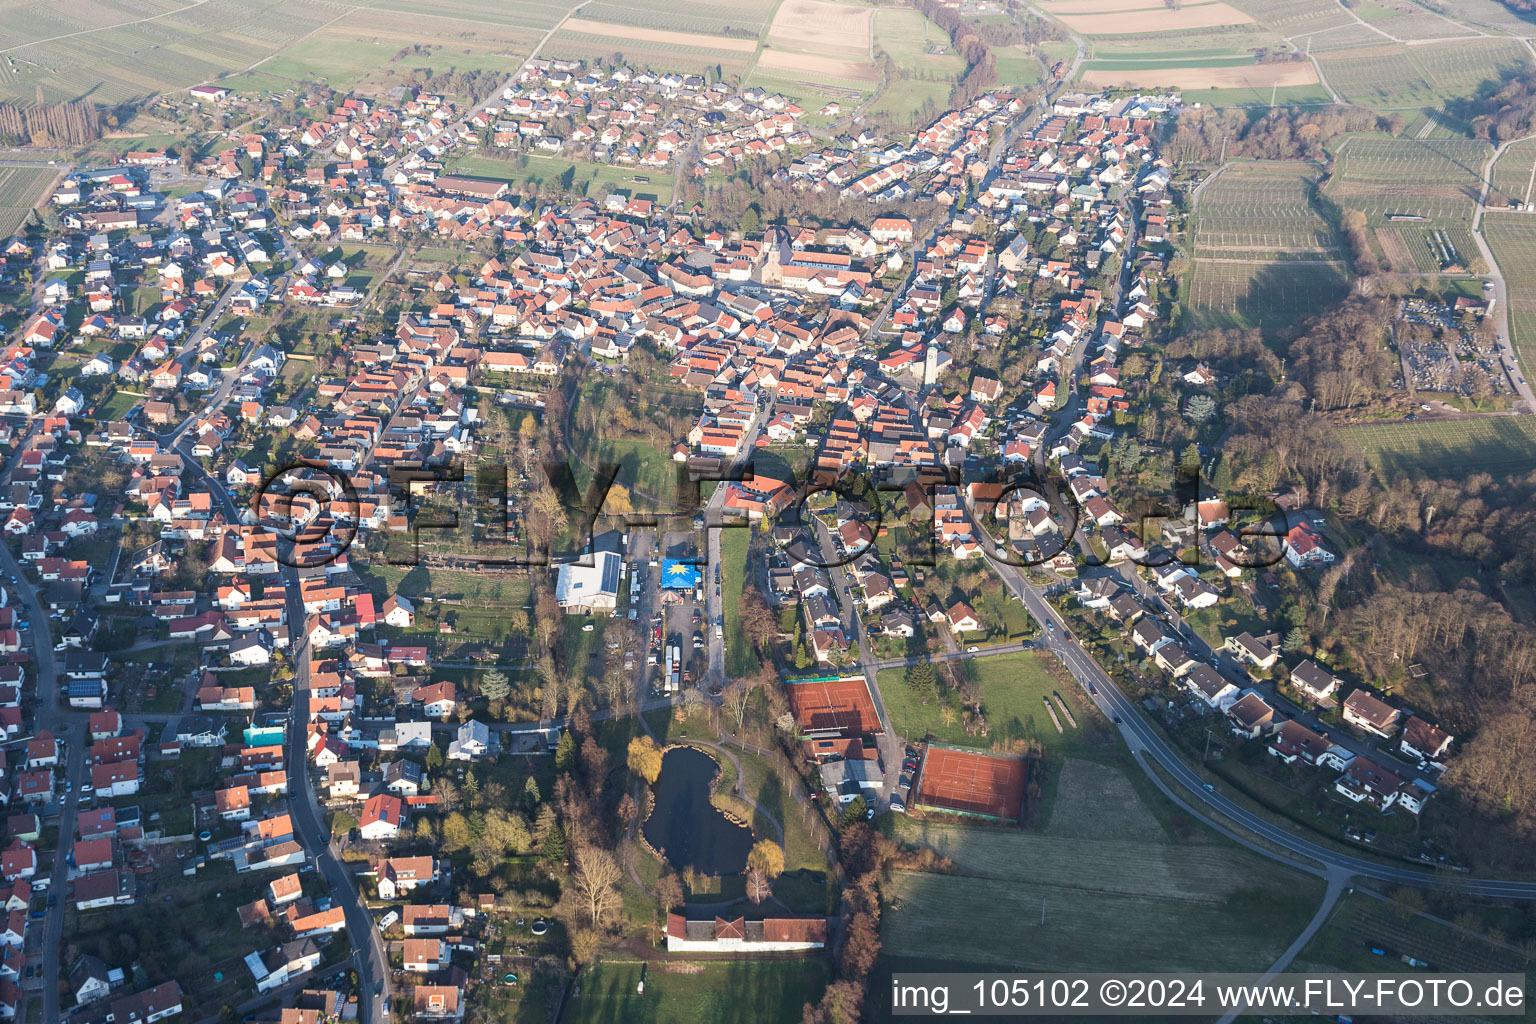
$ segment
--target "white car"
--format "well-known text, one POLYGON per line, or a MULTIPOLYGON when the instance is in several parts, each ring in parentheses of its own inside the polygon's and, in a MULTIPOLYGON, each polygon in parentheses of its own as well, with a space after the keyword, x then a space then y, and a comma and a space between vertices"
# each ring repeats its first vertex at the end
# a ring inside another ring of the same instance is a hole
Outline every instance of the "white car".
POLYGON ((967 653, 973 654, 978 653, 980 647, 973 645, 966 648, 967 653))

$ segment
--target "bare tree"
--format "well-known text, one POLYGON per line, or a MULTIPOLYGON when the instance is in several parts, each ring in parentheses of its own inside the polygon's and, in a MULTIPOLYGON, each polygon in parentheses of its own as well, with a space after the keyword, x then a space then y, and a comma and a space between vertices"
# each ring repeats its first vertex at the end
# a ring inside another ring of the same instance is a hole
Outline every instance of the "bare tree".
POLYGON ((746 896, 753 904, 760 904, 771 896, 771 883, 763 871, 754 867, 747 872, 746 879, 746 896))
POLYGON ((742 729, 745 715, 751 704, 752 697, 757 688, 755 684, 742 680, 734 683, 726 689, 724 697, 724 706, 735 720, 738 732, 742 729))
POLYGON ((622 876, 621 868, 610 852, 594 845, 580 844, 575 849, 575 871, 573 879, 576 893, 585 905, 594 928, 600 928, 605 918, 617 909, 621 901, 617 886, 622 876))

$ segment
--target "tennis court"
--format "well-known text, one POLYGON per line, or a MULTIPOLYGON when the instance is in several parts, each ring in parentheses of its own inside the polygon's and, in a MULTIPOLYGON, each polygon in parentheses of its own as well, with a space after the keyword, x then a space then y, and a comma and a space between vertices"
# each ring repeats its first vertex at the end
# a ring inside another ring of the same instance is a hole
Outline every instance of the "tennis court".
POLYGON ((1027 778, 1027 764, 1022 758, 989 754, 929 744, 921 767, 916 804, 919 808, 979 816, 999 820, 1016 821, 1020 817, 1027 778))
POLYGON ((862 676, 830 677, 788 681, 786 685, 796 721, 803 731, 840 730, 849 735, 883 731, 865 680, 862 676))

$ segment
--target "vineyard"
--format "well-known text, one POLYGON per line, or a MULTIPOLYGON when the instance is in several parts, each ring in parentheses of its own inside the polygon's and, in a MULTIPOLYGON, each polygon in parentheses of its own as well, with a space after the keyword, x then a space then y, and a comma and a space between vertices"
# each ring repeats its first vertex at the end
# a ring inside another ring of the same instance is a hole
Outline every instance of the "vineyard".
POLYGON ((1482 220, 1483 234, 1506 280, 1508 295, 1512 342, 1516 348, 1522 367, 1536 366, 1536 221, 1523 213, 1491 212, 1482 220))
POLYGON ((1405 472, 1420 471, 1432 477, 1465 476, 1479 471, 1502 475, 1521 473, 1536 469, 1536 426, 1529 417, 1486 417, 1451 420, 1403 422, 1346 426, 1340 429, 1341 437, 1365 458, 1378 474, 1389 478, 1405 472))
POLYGON ((1232 0, 1233 6, 1249 14, 1259 23, 1288 37, 1302 36, 1308 33, 1321 32, 1331 35, 1353 24, 1353 19, 1336 3, 1329 0, 1232 0))
POLYGON ((1303 951, 1294 969, 1314 969, 1311 965, 1324 964, 1333 969, 1366 971, 1403 970, 1399 958, 1411 957, 1428 965, 1426 969, 1436 972, 1523 972, 1528 967, 1525 959, 1516 952, 1500 948, 1482 939, 1410 911, 1402 912, 1389 903, 1360 894, 1344 896, 1324 928, 1303 951), (1380 949, 1383 955, 1372 954, 1371 949, 1380 949))
POLYGON ((1283 326, 1322 310, 1341 298, 1347 288, 1347 275, 1335 232, 1317 209, 1311 195, 1319 173, 1314 166, 1299 162, 1261 162, 1232 165, 1201 191, 1194 221, 1194 273, 1188 303, 1198 321, 1215 326, 1283 326))
POLYGON ((1491 169, 1491 185, 1489 201, 1491 205, 1498 205, 1500 199, 1508 203, 1529 204, 1536 196, 1536 139, 1527 139, 1510 145, 1500 156, 1491 169))
POLYGON ((1346 101, 1363 105, 1390 108, 1437 106, 1445 99, 1470 96, 1530 67, 1530 53, 1517 40, 1492 38, 1430 43, 1412 46, 1396 43, 1381 43, 1379 35, 1376 43, 1353 49, 1325 51, 1316 57, 1327 80, 1346 101))
POLYGON ((742 0, 738 2, 709 2, 705 0, 640 0, 630 3, 615 3, 608 0, 596 0, 583 6, 578 14, 585 19, 673 31, 705 33, 755 39, 760 35, 776 5, 772 0, 742 0))
POLYGON ((22 224, 31 210, 43 196, 44 190, 59 176, 56 168, 45 166, 32 167, 0 167, 0 239, 9 238, 22 224))
POLYGON ((1383 252, 1394 267, 1403 271, 1479 273, 1486 269, 1470 233, 1470 221, 1480 187, 1482 167, 1493 150, 1487 143, 1462 139, 1381 138, 1362 136, 1351 138, 1338 152, 1335 169, 1326 187, 1326 196, 1341 208, 1364 213, 1383 252))
POLYGON ((1318 168, 1302 162, 1258 162, 1232 165, 1201 191, 1195 225, 1195 251, 1197 258, 1252 259, 1303 258, 1332 258, 1338 250, 1334 232, 1313 204, 1311 193, 1317 182, 1318 168))

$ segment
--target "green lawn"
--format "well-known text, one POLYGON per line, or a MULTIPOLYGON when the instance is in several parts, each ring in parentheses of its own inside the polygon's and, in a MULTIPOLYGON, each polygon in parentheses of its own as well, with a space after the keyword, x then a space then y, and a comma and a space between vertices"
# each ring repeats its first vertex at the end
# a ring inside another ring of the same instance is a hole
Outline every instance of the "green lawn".
POLYGON ((730 1021, 742 1024, 795 1024, 800 1021, 805 1003, 818 1000, 830 977, 829 964, 819 956, 804 959, 755 961, 746 960, 642 963, 602 963, 585 971, 578 980, 580 992, 568 1002, 562 1018, 569 1024, 653 1024, 677 1021, 730 1021), (637 985, 644 979, 644 994, 637 993, 637 985))
POLYGON ((745 588, 750 585, 748 554, 751 531, 743 528, 722 529, 720 536, 720 547, 722 578, 721 592, 723 607, 725 642, 725 669, 728 677, 736 678, 753 674, 761 664, 744 634, 739 613, 740 600, 745 588))
POLYGON ((576 194, 601 200, 614 190, 623 190, 638 198, 650 198, 664 205, 670 204, 673 196, 673 173, 671 168, 647 169, 612 166, 539 155, 528 155, 525 166, 520 168, 516 163, 486 155, 471 154, 455 161, 452 173, 474 177, 506 181, 515 189, 529 182, 540 182, 547 191, 558 189, 561 177, 568 170, 573 171, 572 189, 576 194))
POLYGON ((877 681, 895 732, 909 739, 919 740, 929 733, 936 740, 963 746, 989 748, 995 743, 1030 737, 1038 738, 1051 752, 1074 750, 1091 743, 1096 720, 1076 686, 1058 681, 1037 652, 1024 651, 964 661, 965 669, 979 689, 988 730, 987 735, 967 736, 960 716, 951 725, 942 721, 940 701, 921 704, 905 682, 905 669, 889 669, 879 672, 877 681), (1064 731, 1059 734, 1041 699, 1054 693, 1061 695, 1077 720, 1076 728, 1056 709, 1064 731))

